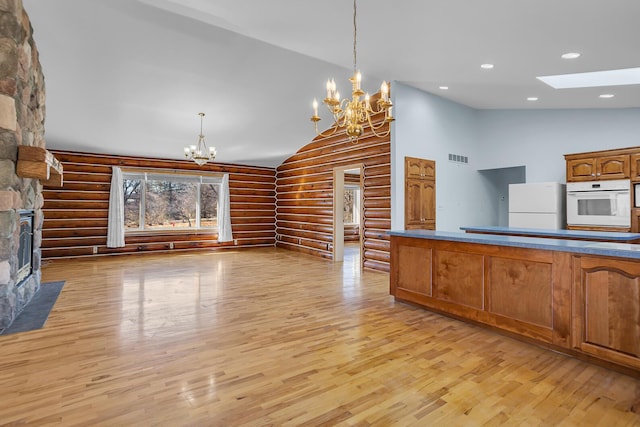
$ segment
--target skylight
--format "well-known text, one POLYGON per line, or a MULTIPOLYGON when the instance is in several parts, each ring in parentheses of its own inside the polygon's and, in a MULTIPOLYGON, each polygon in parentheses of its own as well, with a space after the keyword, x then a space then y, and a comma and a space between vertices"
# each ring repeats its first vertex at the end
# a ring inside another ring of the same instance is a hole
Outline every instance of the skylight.
POLYGON ((623 69, 602 71, 560 75, 540 76, 536 78, 556 89, 596 87, 607 86, 633 85, 640 84, 640 68, 623 69))

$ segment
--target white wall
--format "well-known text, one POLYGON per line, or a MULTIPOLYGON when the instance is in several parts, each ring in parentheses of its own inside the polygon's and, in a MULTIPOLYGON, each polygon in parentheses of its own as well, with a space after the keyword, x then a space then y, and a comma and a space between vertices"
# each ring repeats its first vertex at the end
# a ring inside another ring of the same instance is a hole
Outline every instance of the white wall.
POLYGON ((565 181, 565 154, 635 146, 640 146, 640 109, 528 110, 476 110, 396 82, 393 86, 395 117, 392 139, 392 192, 391 199, 392 230, 404 229, 404 156, 410 156, 436 160, 436 229, 441 230, 456 231, 463 225, 497 225, 496 214, 500 209, 495 206, 496 186, 487 177, 480 174, 478 170, 526 166, 526 182, 565 181), (462 166, 448 161, 448 153, 469 156, 469 165, 462 166))
MULTIPOLYGON (((491 185, 492 191, 491 197, 494 213, 492 217, 490 225, 508 226, 509 196, 509 185, 513 183, 522 183, 526 182, 526 174, 525 167, 520 167, 498 168, 479 171, 482 177, 491 185)), ((474 221, 467 225, 477 225, 474 221)))
POLYGON ((415 89, 399 83, 394 83, 393 87, 394 99, 395 120, 392 136, 392 190, 391 194, 392 212, 392 230, 404 229, 404 156, 436 160, 436 228, 440 230, 458 231, 460 226, 469 225, 470 211, 475 218, 473 225, 488 224, 495 215, 494 210, 491 206, 490 184, 480 177, 476 161, 480 147, 477 143, 477 111, 473 109, 415 89), (465 166, 448 161, 448 153, 469 156, 469 164, 465 166))
POLYGON ((537 110, 486 110, 478 111, 478 142, 485 148, 479 151, 477 163, 481 169, 499 168, 526 165, 526 182, 543 182, 547 181, 566 182, 565 154, 636 146, 640 146, 640 108, 627 109, 537 110))

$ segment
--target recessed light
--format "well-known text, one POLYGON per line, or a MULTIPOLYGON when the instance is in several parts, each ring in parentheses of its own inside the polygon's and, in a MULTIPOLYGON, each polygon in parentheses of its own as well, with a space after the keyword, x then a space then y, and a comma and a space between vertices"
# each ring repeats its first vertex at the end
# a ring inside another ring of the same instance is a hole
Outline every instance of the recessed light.
POLYGON ((601 98, 612 98, 616 95, 612 94, 602 94, 598 96, 601 98))
POLYGON ((528 96, 527 101, 537 101, 538 99, 538 97, 529 97, 528 96))
POLYGON ((541 76, 536 78, 556 89, 596 87, 605 86, 634 85, 640 84, 640 67, 638 68, 633 68, 581 73, 559 75, 541 76))
POLYGON ((561 55, 561 58, 566 59, 575 59, 581 56, 581 54, 576 52, 569 52, 561 55))
POLYGON ((439 86, 439 89, 443 90, 447 90, 450 88, 447 86, 439 86))
POLYGON ((494 64, 486 63, 482 64, 481 63, 481 68, 486 69, 490 69, 494 68, 494 64))

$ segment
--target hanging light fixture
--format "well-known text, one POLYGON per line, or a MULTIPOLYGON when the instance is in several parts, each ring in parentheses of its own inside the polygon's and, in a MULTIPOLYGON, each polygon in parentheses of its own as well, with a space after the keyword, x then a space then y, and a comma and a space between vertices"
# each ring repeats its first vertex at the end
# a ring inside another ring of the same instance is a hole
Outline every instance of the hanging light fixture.
POLYGON ((318 131, 318 123, 321 119, 318 115, 318 102, 314 98, 313 105, 313 114, 310 120, 314 123, 316 133, 321 136, 330 136, 336 133, 342 127, 353 143, 357 143, 359 138, 363 133, 363 124, 368 124, 373 133, 379 137, 389 136, 390 130, 390 125, 383 131, 383 127, 394 120, 392 113, 392 103, 390 97, 390 84, 384 80, 380 86, 380 97, 376 102, 375 109, 372 105, 369 94, 364 92, 361 88, 361 74, 357 67, 357 49, 356 0, 353 1, 353 60, 354 74, 350 79, 352 86, 352 99, 345 98, 341 100, 334 79, 328 80, 326 86, 326 97, 323 101, 333 116, 334 122, 330 128, 324 133, 318 131), (372 120, 372 115, 385 112, 385 119, 375 126, 372 120))
POLYGON ((216 152, 215 147, 211 147, 207 149, 202 129, 203 119, 206 113, 198 113, 201 122, 200 127, 200 132, 197 144, 184 147, 184 152, 185 156, 188 160, 192 160, 196 163, 201 166, 209 161, 213 161, 216 156, 216 152))

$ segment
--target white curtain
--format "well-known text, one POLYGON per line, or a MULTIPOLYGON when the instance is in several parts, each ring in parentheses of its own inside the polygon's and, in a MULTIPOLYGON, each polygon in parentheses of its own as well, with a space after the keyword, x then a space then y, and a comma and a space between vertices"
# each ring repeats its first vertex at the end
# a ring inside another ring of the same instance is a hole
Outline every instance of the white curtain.
POLYGON ((112 176, 109 203, 108 224, 107 247, 111 248, 124 247, 125 245, 124 230, 124 198, 122 173, 120 168, 114 166, 112 169, 112 176))
POLYGON ((219 242, 228 242, 233 240, 230 213, 230 205, 229 182, 229 174, 224 174, 221 186, 221 193, 219 197, 218 228, 219 228, 218 239, 219 242))

